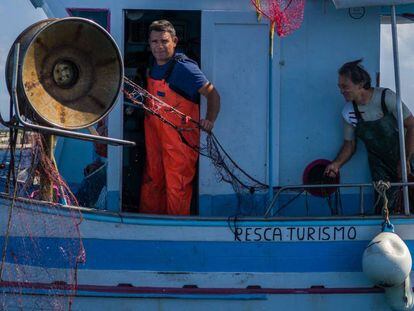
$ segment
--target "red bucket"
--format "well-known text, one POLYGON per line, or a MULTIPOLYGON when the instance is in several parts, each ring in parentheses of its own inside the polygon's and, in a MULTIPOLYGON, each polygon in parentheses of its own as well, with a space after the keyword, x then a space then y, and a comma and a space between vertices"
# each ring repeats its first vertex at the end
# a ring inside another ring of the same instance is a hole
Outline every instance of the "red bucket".
MULTIPOLYGON (((306 166, 306 167, 303 173, 303 184, 307 185, 328 184, 340 184, 340 177, 339 173, 333 178, 325 175, 324 173, 327 166, 332 163, 330 160, 324 159, 317 159, 306 166)), ((312 195, 319 197, 325 197, 329 196, 337 191, 337 187, 321 187, 319 188, 307 188, 306 191, 312 195)))

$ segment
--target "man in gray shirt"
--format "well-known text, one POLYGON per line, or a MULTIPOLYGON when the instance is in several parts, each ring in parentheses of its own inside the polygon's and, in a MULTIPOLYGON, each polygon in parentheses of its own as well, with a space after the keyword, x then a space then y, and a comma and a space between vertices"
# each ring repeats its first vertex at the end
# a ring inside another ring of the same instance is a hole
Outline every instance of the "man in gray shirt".
MULTIPOLYGON (((335 160, 326 168, 325 173, 332 178, 338 174, 339 170, 354 154, 356 147, 355 137, 361 139, 366 146, 372 179, 374 181, 382 180, 392 182, 397 182, 401 179, 399 167, 400 163, 396 97, 395 93, 387 89, 371 87, 371 79, 368 73, 360 64, 361 60, 357 60, 343 65, 339 70, 338 86, 347 103, 342 112, 344 123, 344 142, 335 160)), ((406 130, 406 151, 408 160, 414 156, 414 118, 408 108, 403 104, 404 126, 406 130)), ((388 195, 396 196, 395 190, 388 195)), ((391 208, 395 207, 395 203, 390 203, 391 208)), ((388 198, 393 202, 397 198, 388 198)))

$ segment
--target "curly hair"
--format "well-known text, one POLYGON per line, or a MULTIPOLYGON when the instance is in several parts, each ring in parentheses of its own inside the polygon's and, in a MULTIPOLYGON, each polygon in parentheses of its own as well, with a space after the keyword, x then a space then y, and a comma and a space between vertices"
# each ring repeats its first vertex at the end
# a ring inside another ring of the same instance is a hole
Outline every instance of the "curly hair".
POLYGON ((354 61, 348 62, 342 65, 338 71, 338 74, 342 76, 348 77, 354 84, 363 84, 363 88, 366 89, 370 89, 371 87, 371 78, 369 74, 365 69, 360 63, 361 63, 363 59, 359 59, 354 61))

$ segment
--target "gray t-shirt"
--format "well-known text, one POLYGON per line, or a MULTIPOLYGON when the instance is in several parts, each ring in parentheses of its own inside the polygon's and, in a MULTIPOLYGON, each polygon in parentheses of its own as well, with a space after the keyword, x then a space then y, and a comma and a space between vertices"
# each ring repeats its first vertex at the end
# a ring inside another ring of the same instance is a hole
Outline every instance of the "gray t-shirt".
MULTIPOLYGON (((366 121, 374 121, 379 119, 383 117, 383 114, 381 104, 381 98, 382 92, 385 88, 375 88, 371 100, 366 104, 358 105, 358 110, 360 111, 362 118, 366 121)), ((353 106, 352 102, 347 102, 342 110, 342 114, 344 126, 344 139, 350 141, 355 139, 355 129, 358 121, 357 120, 353 106)), ((393 91, 387 89, 385 96, 385 103, 388 110, 391 113, 397 118, 397 114, 396 95, 393 91)), ((403 102, 403 118, 405 119, 412 115, 410 111, 407 106, 403 102)))

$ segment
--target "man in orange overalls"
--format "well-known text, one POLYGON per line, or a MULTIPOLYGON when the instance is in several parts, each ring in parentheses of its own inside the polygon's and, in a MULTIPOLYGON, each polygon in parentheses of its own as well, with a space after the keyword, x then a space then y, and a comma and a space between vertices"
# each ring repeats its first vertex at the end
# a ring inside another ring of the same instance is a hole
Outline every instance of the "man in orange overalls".
MULTIPOLYGON (((176 129, 162 121, 157 116, 146 114, 145 121, 146 160, 141 191, 140 212, 144 213, 178 215, 189 215, 193 187, 192 183, 195 175, 198 152, 189 146, 199 146, 199 130, 192 124, 183 122, 183 118, 171 113, 170 109, 163 109, 156 111, 164 118, 178 127, 186 129, 182 132, 186 142, 184 143, 176 129)), ((195 120, 200 122, 201 128, 207 131, 211 131, 220 109, 220 97, 213 85, 208 81, 195 62, 183 55, 175 52, 178 40, 174 27, 169 21, 161 20, 152 23, 149 28, 149 42, 154 61, 150 66, 147 80, 148 90, 151 94, 195 120), (199 94, 207 97, 207 113, 205 119, 200 120, 199 113, 199 94)), ((151 109, 152 102, 147 103, 151 109)))

